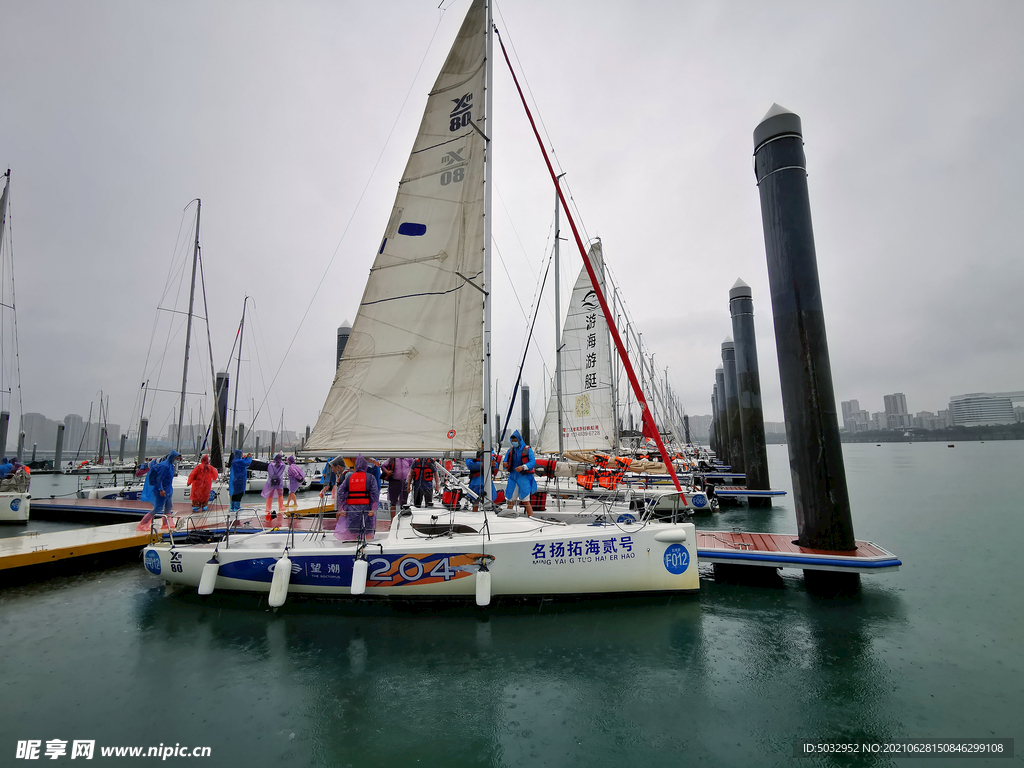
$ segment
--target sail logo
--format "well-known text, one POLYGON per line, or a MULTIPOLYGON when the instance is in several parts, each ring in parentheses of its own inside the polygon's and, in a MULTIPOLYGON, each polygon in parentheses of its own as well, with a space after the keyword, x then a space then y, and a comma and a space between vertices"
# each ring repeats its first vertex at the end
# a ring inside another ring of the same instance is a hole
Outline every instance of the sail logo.
POLYGON ((471 108, 473 96, 472 91, 456 99, 452 99, 455 107, 450 114, 450 132, 456 131, 463 127, 469 126, 472 120, 471 113, 471 108))
POLYGON ((592 288, 584 297, 581 304, 585 309, 595 310, 598 306, 598 302, 596 293, 592 288))
POLYGON ((584 394, 575 397, 575 416, 578 418, 589 416, 591 412, 591 403, 589 394, 584 394))

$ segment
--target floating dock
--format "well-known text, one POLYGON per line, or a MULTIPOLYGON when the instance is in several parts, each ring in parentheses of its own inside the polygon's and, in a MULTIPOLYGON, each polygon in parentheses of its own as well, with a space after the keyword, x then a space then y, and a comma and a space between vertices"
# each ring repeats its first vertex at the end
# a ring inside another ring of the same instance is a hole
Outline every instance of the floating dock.
POLYGON ((0 570, 52 563, 73 558, 135 548, 140 549, 152 541, 150 531, 138 532, 135 521, 91 528, 83 528, 47 533, 28 532, 22 536, 0 539, 0 570))
MULTIPOLYGON (((61 515, 50 515, 50 513, 72 513, 83 516, 98 515, 115 515, 141 518, 153 509, 153 504, 149 502, 115 499, 98 500, 94 499, 62 498, 32 498, 31 503, 31 514, 44 518, 52 519, 61 515)), ((177 502, 172 504, 175 517, 191 514, 192 508, 188 502, 177 502)), ((224 505, 217 505, 225 509, 224 505)))
POLYGON ((895 555, 871 542, 857 541, 857 550, 839 553, 801 547, 796 542, 797 534, 751 533, 747 532, 696 530, 698 562, 707 563, 855 573, 874 573, 897 570, 902 564, 895 555))
POLYGON ((721 497, 733 498, 764 497, 785 496, 787 491, 776 489, 758 490, 754 489, 750 489, 744 486, 715 486, 714 491, 715 495, 721 497))

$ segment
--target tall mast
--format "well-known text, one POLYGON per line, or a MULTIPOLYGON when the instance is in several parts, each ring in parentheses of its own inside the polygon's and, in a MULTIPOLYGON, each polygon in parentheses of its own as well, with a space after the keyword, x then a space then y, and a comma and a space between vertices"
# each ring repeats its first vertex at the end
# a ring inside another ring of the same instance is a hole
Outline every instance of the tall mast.
POLYGON ((485 139, 484 188, 484 257, 482 283, 483 290, 484 330, 483 336, 484 350, 483 389, 483 430, 484 450, 482 467, 484 482, 484 505, 490 502, 492 485, 491 452, 493 448, 493 430, 488 426, 492 413, 491 400, 491 384, 492 380, 491 359, 491 263, 492 151, 489 137, 493 136, 492 114, 493 72, 493 43, 492 0, 487 0, 486 7, 485 79, 483 135, 485 139))
POLYGON ((233 405, 232 431, 233 441, 237 441, 237 445, 240 449, 242 446, 241 436, 236 435, 237 423, 237 405, 240 376, 240 362, 244 329, 244 321, 247 301, 248 297, 246 296, 243 302, 243 311, 240 324, 238 344, 238 354, 236 366, 235 389, 233 405))
MULTIPOLYGON (((616 368, 613 355, 609 354, 609 372, 612 395, 613 431, 613 450, 617 454, 620 448, 617 409, 617 386, 615 376, 615 370, 616 368)), ((605 264, 602 258, 602 277, 606 287, 610 283, 605 264)), ((617 295, 617 288, 613 287, 612 318, 608 319, 614 323, 615 298, 617 295)), ((610 330, 609 333, 609 349, 611 349, 610 330)))
POLYGON ((175 450, 180 453, 182 429, 182 423, 184 416, 189 354, 190 341, 195 293, 195 283, 199 251, 199 239, 201 200, 197 199, 197 207, 194 250, 187 324, 180 405, 175 450))
MULTIPOLYGON (((560 315, 560 258, 559 254, 560 226, 559 222, 560 202, 557 188, 555 194, 555 233, 554 258, 555 327, 556 349, 555 377, 556 381, 557 424, 558 434, 558 456, 564 455, 563 417, 562 409, 561 342, 560 315)), ((556 187, 563 174, 556 177, 556 187)))

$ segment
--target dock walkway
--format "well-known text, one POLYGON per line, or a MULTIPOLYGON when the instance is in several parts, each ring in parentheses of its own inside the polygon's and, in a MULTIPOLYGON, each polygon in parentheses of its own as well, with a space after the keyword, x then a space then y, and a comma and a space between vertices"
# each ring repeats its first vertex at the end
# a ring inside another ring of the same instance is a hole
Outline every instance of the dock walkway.
POLYGON ((748 532, 697 530, 696 535, 697 541, 698 561, 702 563, 715 563, 809 570, 825 570, 843 572, 874 573, 898 569, 902 564, 895 555, 871 542, 857 541, 857 550, 840 553, 802 547, 795 543, 797 534, 752 533, 748 532))
POLYGON ((72 558, 146 546, 151 540, 150 532, 137 532, 137 522, 128 522, 91 528, 83 528, 47 533, 37 533, 29 532, 21 536, 0 539, 0 570, 50 563, 72 558))

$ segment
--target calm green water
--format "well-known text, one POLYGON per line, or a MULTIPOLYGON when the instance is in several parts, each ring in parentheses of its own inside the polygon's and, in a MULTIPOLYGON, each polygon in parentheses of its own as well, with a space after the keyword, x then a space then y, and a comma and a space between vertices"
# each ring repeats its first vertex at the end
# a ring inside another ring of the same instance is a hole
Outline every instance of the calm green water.
MULTIPOLYGON (((783 590, 715 584, 707 573, 699 597, 505 609, 481 615, 467 609, 442 612, 353 609, 337 603, 290 603, 275 616, 249 597, 172 595, 139 564, 0 591, 0 702, 0 765, 31 764, 14 759, 18 739, 96 739, 96 763, 130 763, 130 758, 99 758, 98 746, 210 745, 210 759, 168 758, 205 765, 424 766, 600 766, 910 764, 918 761, 794 760, 793 738, 1013 737, 1018 740, 1015 760, 942 760, 937 765, 1021 764, 1024 750, 1024 682, 1021 555, 1024 442, 991 443, 847 445, 845 455, 857 534, 899 554, 906 565, 897 573, 865 577, 861 595, 829 601, 808 595, 799 575, 786 576, 783 590)), ((700 523, 704 527, 795 532, 793 509, 785 500, 769 511, 730 510, 700 523)), ((789 488, 785 446, 769 446, 774 485, 789 488)))

